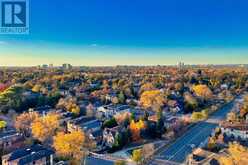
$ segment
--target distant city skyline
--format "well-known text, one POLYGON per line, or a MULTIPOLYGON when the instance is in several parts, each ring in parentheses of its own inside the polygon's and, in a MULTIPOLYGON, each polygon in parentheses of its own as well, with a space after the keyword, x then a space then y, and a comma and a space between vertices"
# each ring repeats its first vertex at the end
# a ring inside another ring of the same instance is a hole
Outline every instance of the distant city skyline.
POLYGON ((88 0, 71 3, 63 0, 59 3, 46 0, 41 1, 32 1, 30 8, 30 35, 0 35, 0 66, 33 66, 52 63, 56 66, 69 63, 75 66, 103 66, 126 65, 176 65, 180 60, 187 64, 244 64, 248 63, 248 15, 247 11, 248 1, 240 0, 210 0, 202 2, 195 0, 190 0, 186 1, 178 0, 173 1, 163 0, 147 1, 149 0, 121 1, 111 0, 102 2, 97 0, 88 0))
POLYGON ((248 64, 248 49, 244 48, 179 48, 135 48, 115 47, 85 46, 71 46, 56 44, 52 46, 45 45, 41 46, 25 44, 21 45, 16 44, 12 45, 10 42, 3 45, 0 44, 1 55, 0 53, 0 66, 35 66, 45 64, 52 64, 55 66, 60 66, 64 63, 69 63, 75 66, 104 66, 127 65, 175 65, 181 61, 188 65, 197 64, 248 64))

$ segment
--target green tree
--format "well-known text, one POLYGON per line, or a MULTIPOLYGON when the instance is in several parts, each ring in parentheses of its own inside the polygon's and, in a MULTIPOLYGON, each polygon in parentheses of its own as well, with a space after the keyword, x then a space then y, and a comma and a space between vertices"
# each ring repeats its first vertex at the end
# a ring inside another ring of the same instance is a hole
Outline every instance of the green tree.
POLYGON ((124 96, 123 92, 120 92, 118 95, 118 97, 119 103, 123 103, 121 104, 125 103, 125 94, 124 96))
POLYGON ((112 118, 108 120, 103 123, 103 128, 112 128, 118 125, 116 119, 114 118, 112 118))

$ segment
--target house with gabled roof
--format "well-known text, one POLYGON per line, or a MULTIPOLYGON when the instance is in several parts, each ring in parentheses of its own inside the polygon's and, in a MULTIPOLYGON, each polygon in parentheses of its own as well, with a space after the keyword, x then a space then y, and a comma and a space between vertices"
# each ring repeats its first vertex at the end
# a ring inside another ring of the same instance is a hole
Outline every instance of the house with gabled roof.
POLYGON ((45 146, 39 145, 34 145, 34 146, 23 148, 18 149, 6 155, 2 156, 2 165, 53 165, 53 156, 55 152, 51 149, 43 147, 45 146))

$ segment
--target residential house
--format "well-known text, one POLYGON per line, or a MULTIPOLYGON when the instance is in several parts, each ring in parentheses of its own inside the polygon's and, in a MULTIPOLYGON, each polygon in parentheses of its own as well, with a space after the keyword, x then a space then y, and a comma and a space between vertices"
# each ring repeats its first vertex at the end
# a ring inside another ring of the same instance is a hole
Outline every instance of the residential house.
POLYGON ((29 111, 34 111, 42 115, 45 115, 50 112, 54 110, 50 107, 52 106, 46 105, 42 106, 32 109, 29 109, 29 111))
POLYGON ((30 100, 37 99, 40 95, 41 94, 33 92, 30 90, 26 90, 26 91, 22 93, 22 96, 30 100))
POLYGON ((54 151, 50 149, 44 147, 40 145, 34 145, 34 146, 23 148, 18 149, 6 155, 2 156, 2 165, 53 165, 53 159, 54 151))
POLYGON ((174 128, 178 127, 180 124, 181 123, 179 118, 178 118, 174 116, 168 116, 170 117, 166 117, 164 121, 164 124, 167 129, 174 128))
POLYGON ((105 96, 106 101, 108 101, 112 102, 112 101, 116 96, 117 98, 117 94, 113 92, 110 93, 105 96))
POLYGON ((84 131, 89 137, 90 139, 95 141, 97 143, 95 144, 100 144, 102 139, 102 132, 101 128, 103 123, 94 117, 84 117, 86 116, 78 118, 77 119, 71 120, 67 122, 67 128, 68 132, 70 132, 80 130, 84 131))
POLYGON ((246 122, 229 122, 225 121, 220 123, 221 132, 227 136, 228 137, 234 137, 235 139, 248 140, 248 123, 246 122))
POLYGON ((57 110, 55 111, 59 116, 59 123, 62 125, 67 125, 67 122, 71 120, 72 120, 72 119, 74 116, 74 114, 70 112, 66 111, 62 109, 57 110))
POLYGON ((167 104, 168 106, 170 111, 176 113, 181 111, 182 110, 179 105, 178 102, 179 101, 173 100, 169 100, 167 104))
POLYGON ((119 105, 109 104, 111 105, 106 105, 99 107, 98 106, 97 112, 103 114, 104 117, 109 118, 110 118, 118 114, 122 114, 123 112, 123 114, 127 112, 130 112, 131 111, 130 106, 126 105, 122 105, 118 104, 119 105))
POLYGON ((155 112, 153 111, 147 111, 139 107, 134 108, 130 109, 130 114, 131 112, 134 116, 136 120, 137 120, 145 116, 146 115, 151 116, 155 115, 155 112))
POLYGON ((108 147, 112 148, 116 141, 116 137, 120 134, 121 130, 121 127, 119 126, 117 126, 113 128, 105 128, 103 132, 103 144, 108 147))
POLYGON ((3 152, 10 152, 20 147, 24 146, 24 137, 20 134, 18 133, 14 130, 8 130, 6 131, 2 131, 0 134, 0 147, 2 148, 3 152))
POLYGON ((220 151, 219 153, 215 153, 205 150, 201 148, 198 148, 196 149, 187 157, 186 162, 187 165, 219 165, 218 160, 221 155, 227 155, 226 151, 224 150, 220 151))
POLYGON ((69 90, 63 89, 59 89, 59 91, 58 91, 61 96, 68 96, 69 94, 69 90))

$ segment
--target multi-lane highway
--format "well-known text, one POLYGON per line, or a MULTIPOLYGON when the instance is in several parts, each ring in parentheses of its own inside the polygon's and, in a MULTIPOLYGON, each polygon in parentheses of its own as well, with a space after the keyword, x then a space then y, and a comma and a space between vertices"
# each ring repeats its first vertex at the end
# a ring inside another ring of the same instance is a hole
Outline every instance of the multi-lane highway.
POLYGON ((208 120, 198 123, 185 133, 182 137, 178 138, 175 142, 166 148, 161 152, 157 155, 156 154, 155 158, 150 165, 161 164, 173 164, 173 162, 176 164, 182 164, 185 160, 187 156, 191 153, 193 148, 200 146, 211 134, 214 128, 218 126, 219 121, 225 118, 226 114, 232 110, 234 106, 238 103, 242 97, 240 96, 230 103, 221 108, 212 115, 211 116, 208 120))

